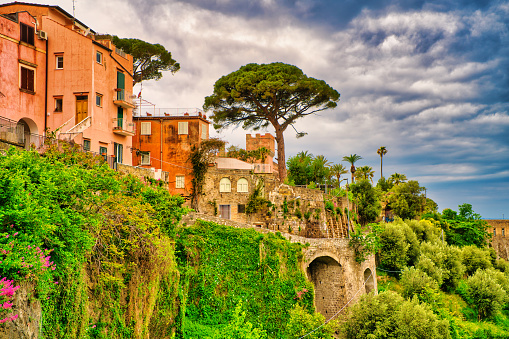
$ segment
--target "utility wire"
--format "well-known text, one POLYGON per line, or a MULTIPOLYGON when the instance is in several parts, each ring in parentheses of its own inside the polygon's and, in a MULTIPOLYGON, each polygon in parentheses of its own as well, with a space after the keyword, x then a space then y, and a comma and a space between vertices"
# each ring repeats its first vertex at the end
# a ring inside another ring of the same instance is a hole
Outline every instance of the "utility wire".
POLYGON ((382 271, 392 273, 401 273, 404 271, 400 270, 394 271, 390 270, 386 270, 378 267, 376 267, 376 269, 382 271))
POLYGON ((308 333, 298 338, 299 339, 300 339, 304 338, 313 333, 328 323, 334 318, 344 309, 348 306, 348 305, 356 296, 363 288, 369 279, 372 277, 373 273, 371 270, 371 274, 368 277, 364 282, 362 286, 346 304, 335 314, 328 320, 326 321, 321 325, 314 329, 308 333))

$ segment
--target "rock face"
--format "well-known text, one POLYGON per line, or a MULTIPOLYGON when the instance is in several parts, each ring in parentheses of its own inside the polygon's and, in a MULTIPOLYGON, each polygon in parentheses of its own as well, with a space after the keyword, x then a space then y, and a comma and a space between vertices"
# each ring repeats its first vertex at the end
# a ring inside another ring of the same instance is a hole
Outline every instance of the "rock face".
POLYGON ((42 311, 40 302, 33 297, 34 286, 29 284, 24 284, 14 293, 13 308, 13 314, 17 314, 18 318, 13 321, 4 323, 0 325, 0 339, 35 339, 39 338, 39 334, 42 311))

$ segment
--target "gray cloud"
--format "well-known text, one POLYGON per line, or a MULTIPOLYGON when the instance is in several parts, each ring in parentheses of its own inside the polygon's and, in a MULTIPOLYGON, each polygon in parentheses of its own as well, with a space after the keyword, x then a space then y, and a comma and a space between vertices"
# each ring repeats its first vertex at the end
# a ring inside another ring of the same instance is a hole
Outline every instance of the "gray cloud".
MULTIPOLYGON (((343 156, 353 153, 363 155, 362 165, 369 165, 379 172, 378 146, 384 145, 390 151, 384 159, 384 173, 403 173, 428 187, 428 195, 439 203, 440 208, 454 208, 467 201, 484 217, 500 217, 509 202, 509 113, 509 5, 503 1, 467 1, 367 0, 363 1, 287 0, 197 0, 103 1, 77 2, 77 17, 97 31, 162 43, 183 66, 178 74, 143 84, 143 97, 161 107, 200 107, 217 79, 249 62, 264 63, 280 61, 297 65, 309 76, 324 80, 341 93, 341 101, 336 109, 299 121, 295 127, 310 134, 298 140, 290 129, 286 134, 287 156, 305 149, 316 155, 323 154, 331 161, 340 162, 343 156)), ((244 145, 246 130, 234 129, 221 132, 221 136, 236 145, 244 145)), ((67 0, 53 2, 71 12, 67 0)))

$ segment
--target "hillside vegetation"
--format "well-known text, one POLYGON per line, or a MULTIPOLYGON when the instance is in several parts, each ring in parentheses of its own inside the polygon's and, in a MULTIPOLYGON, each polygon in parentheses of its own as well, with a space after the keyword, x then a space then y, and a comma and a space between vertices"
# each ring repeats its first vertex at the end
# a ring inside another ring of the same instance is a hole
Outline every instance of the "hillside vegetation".
MULTIPOLYGON (((110 170, 100 157, 95 157, 64 145, 64 151, 52 147, 44 155, 12 149, 0 156, 0 275, 11 281, 3 283, 2 305, 7 306, 23 290, 28 292, 28 308, 40 308, 40 338, 236 338, 287 338, 321 324, 324 318, 314 312, 312 300, 313 289, 300 269, 302 245, 292 244, 279 235, 264 235, 251 230, 235 229, 203 222, 194 226, 176 227, 185 210, 182 197, 172 196, 165 190, 148 182, 110 170)), ((0 309, 6 332, 21 310, 18 305, 0 309)), ((318 331, 317 336, 334 331, 328 326, 318 331)))

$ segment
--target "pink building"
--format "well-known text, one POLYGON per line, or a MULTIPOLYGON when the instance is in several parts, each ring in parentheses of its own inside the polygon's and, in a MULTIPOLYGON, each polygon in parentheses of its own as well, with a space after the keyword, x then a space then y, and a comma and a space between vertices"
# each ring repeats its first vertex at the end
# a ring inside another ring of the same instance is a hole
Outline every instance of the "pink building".
POLYGON ((61 139, 72 140, 82 145, 84 149, 108 156, 114 157, 114 161, 131 164, 132 135, 136 134, 132 120, 132 84, 133 58, 114 46, 109 36, 101 36, 57 6, 41 5, 16 2, 0 5, 0 102, 0 116, 24 126, 24 133, 43 134, 46 128, 57 133, 61 139))

